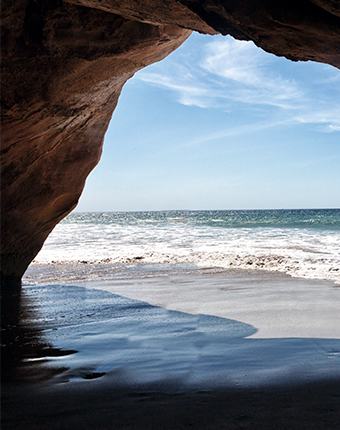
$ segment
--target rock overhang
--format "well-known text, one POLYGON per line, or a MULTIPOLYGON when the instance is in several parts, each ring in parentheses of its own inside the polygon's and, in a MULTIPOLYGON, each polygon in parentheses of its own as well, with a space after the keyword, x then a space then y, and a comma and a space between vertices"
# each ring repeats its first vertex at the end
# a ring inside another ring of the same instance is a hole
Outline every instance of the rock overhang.
POLYGON ((55 225, 75 207, 80 196, 87 176, 100 159, 104 135, 124 84, 136 71, 165 57, 184 42, 193 31, 209 34, 229 34, 241 40, 250 40, 265 50, 292 60, 312 60, 340 67, 340 5, 334 0, 131 0, 18 0, 2 2, 2 265, 3 285, 11 287, 17 283, 55 225))

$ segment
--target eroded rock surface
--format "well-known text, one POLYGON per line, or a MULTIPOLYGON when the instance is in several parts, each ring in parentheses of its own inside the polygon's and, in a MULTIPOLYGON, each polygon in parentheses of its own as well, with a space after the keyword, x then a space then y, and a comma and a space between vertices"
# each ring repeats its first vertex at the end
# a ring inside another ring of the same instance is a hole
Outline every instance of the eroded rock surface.
MULTIPOLYGON (((5 274, 20 277, 41 247, 48 234, 61 219, 74 208, 82 191, 86 177, 100 159, 103 138, 123 85, 137 70, 163 58, 180 45, 189 36, 190 31, 173 26, 162 25, 156 26, 135 21, 98 10, 68 4, 51 6, 38 17, 34 2, 26 4, 26 16, 17 16, 18 21, 22 18, 21 32, 14 34, 14 28, 4 37, 5 53, 3 64, 2 193, 2 207, 4 211, 2 218, 2 269, 5 274), (41 25, 40 31, 37 22, 41 25)), ((8 11, 3 23, 13 23, 13 12, 8 11)))
POLYGON ((258 46, 277 55, 283 55, 292 60, 312 60, 331 64, 340 68, 340 6, 337 0, 106 0, 4 0, 2 4, 2 270, 4 286, 18 285, 24 272, 55 225, 76 206, 87 176, 97 163, 101 154, 103 138, 123 85, 138 70, 165 57, 182 43, 193 30, 211 34, 217 33, 228 34, 243 40, 253 40, 258 46))

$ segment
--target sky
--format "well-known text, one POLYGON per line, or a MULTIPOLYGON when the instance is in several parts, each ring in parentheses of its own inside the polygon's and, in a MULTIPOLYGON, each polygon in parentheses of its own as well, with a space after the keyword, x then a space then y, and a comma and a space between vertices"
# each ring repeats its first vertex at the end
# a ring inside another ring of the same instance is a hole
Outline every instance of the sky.
POLYGON ((321 208, 340 208, 340 71, 328 65, 310 62, 292 62, 262 51, 251 42, 237 41, 228 36, 210 36, 193 33, 183 45, 165 59, 138 72, 124 87, 105 138, 102 159, 89 177, 76 211, 82 212, 99 211, 213 210, 321 208))

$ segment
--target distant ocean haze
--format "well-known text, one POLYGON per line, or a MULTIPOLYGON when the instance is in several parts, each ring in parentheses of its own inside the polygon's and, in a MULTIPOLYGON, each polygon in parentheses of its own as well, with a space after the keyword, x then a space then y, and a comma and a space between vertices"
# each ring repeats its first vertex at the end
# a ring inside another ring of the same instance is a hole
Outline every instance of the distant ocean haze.
POLYGON ((340 209, 319 209, 311 210, 202 211, 124 212, 84 213, 73 213, 63 220, 50 235, 43 248, 34 261, 25 279, 26 282, 53 281, 52 264, 55 269, 56 279, 79 279, 87 276, 97 278, 109 278, 132 272, 139 273, 141 277, 156 271, 194 271, 200 269, 212 269, 221 270, 233 268, 276 271, 284 272, 295 277, 330 280, 340 284, 340 209), (39 274, 39 268, 44 269, 39 274))

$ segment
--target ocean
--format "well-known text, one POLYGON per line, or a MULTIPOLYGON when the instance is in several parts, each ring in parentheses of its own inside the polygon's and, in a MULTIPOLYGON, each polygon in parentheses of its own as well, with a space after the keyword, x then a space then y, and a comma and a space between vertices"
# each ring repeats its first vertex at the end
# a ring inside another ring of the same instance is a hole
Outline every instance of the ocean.
POLYGON ((149 391, 172 393, 270 386, 340 379, 340 210, 269 210, 265 211, 181 211, 108 213, 72 213, 57 226, 25 274, 20 302, 19 323, 15 324, 14 341, 8 345, 17 345, 14 353, 22 357, 18 379, 23 380, 22 371, 31 379, 33 368, 39 378, 45 372, 62 397, 72 387, 79 390, 105 386, 122 392, 137 393, 149 391), (26 353, 29 338, 34 340, 26 353), (98 384, 91 385, 92 379, 99 380, 98 384))
POLYGON ((198 270, 222 271, 228 269, 241 269, 275 271, 301 278, 327 280, 340 284, 340 209, 324 209, 308 210, 297 210, 178 211, 132 212, 72 213, 56 227, 33 262, 24 279, 25 283, 65 281, 85 279, 115 279, 120 276, 142 277, 164 273, 191 273, 198 270))

